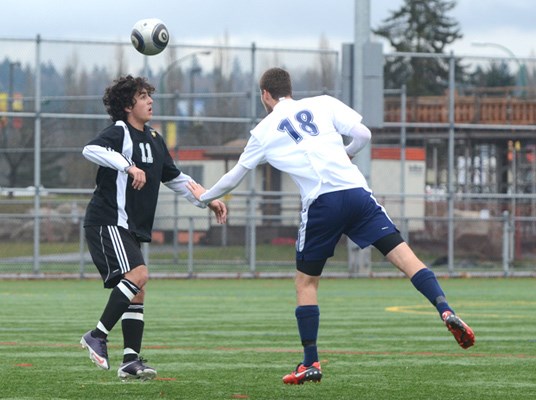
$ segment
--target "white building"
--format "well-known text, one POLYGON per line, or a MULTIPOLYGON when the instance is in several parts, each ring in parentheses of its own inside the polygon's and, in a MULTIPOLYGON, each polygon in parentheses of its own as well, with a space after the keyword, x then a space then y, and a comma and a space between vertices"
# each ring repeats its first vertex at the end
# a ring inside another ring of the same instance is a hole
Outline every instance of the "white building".
MULTIPOLYGON (((407 227, 408 231, 423 230, 425 210, 424 194, 425 190, 425 151, 421 148, 407 148, 405 160, 401 162, 400 149, 395 147, 373 147, 370 185, 380 203, 384 205, 390 216, 397 224, 402 224, 401 218, 411 218, 407 227), (402 177, 402 164, 406 173, 402 177)), ((255 214, 257 226, 281 226, 297 227, 299 223, 300 199, 297 187, 287 175, 266 164, 256 168, 254 178, 248 175, 241 184, 223 199, 229 207, 229 225, 245 225, 248 212, 254 207, 250 203, 252 188, 259 195, 255 197, 255 214)), ((208 188, 235 165, 245 145, 246 140, 238 140, 218 148, 211 148, 179 150, 178 163, 180 169, 208 188)), ((153 240, 160 240, 163 232, 178 229, 183 232, 189 228, 184 219, 191 217, 196 219, 207 218, 207 222, 202 229, 209 229, 211 224, 215 224, 215 219, 209 220, 209 211, 197 208, 162 185, 159 203, 156 213, 153 240), (177 212, 180 219, 177 228, 174 216, 177 212)), ((186 235, 182 234, 178 241, 184 241, 186 235)), ((196 233, 200 224, 196 224, 196 233)))

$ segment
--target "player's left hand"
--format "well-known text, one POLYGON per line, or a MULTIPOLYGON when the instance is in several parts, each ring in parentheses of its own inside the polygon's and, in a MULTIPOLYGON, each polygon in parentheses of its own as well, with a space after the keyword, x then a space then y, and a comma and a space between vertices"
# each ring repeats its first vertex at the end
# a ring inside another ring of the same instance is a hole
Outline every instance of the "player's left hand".
POLYGON ((227 211, 227 209, 226 204, 219 200, 214 200, 208 204, 208 206, 214 213, 219 224, 223 224, 226 223, 227 211))

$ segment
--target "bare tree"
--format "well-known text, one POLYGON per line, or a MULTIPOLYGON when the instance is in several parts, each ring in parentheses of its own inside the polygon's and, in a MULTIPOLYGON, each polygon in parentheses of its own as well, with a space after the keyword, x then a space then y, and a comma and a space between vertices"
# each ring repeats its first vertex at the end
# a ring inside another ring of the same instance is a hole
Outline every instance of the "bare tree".
MULTIPOLYGON (((229 47, 229 39, 226 32, 222 45, 216 51, 214 57, 215 62, 212 74, 213 88, 213 92, 221 94, 233 92, 242 89, 239 84, 245 80, 240 68, 240 63, 237 59, 233 59, 229 50, 222 47, 229 47)), ((219 123, 210 125, 210 129, 204 128, 202 132, 199 131, 200 126, 195 127, 194 133, 200 140, 199 144, 222 145, 234 139, 243 137, 246 130, 243 124, 235 123, 219 123)), ((205 104, 205 112, 210 115, 215 115, 221 117, 236 117, 241 115, 240 99, 235 97, 225 97, 221 96, 211 100, 205 104)))
POLYGON ((336 73, 335 68, 334 57, 327 52, 330 48, 330 44, 325 34, 322 34, 320 38, 319 45, 319 50, 321 51, 318 56, 321 70, 320 71, 320 79, 321 87, 326 90, 333 90, 335 87, 335 79, 336 73))
POLYGON ((123 72, 128 70, 128 66, 126 58, 125 59, 124 49, 122 45, 117 45, 115 49, 115 58, 114 58, 116 62, 116 72, 115 76, 117 77, 121 76, 121 75, 125 73, 123 72))

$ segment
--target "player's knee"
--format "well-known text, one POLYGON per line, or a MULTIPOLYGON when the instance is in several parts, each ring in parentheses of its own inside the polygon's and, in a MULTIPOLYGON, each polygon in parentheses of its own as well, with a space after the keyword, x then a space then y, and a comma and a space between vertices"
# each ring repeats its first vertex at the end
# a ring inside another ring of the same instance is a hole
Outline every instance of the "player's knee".
POLYGON ((146 283, 148 282, 149 278, 148 268, 144 265, 140 265, 125 274, 125 278, 132 282, 142 290, 146 283))
POLYGON ((132 300, 133 303, 144 303, 145 291, 144 287, 142 287, 138 293, 132 300))
POLYGON ((295 278, 295 285, 297 293, 304 293, 311 290, 315 291, 318 287, 320 276, 314 276, 303 273, 298 271, 295 278))

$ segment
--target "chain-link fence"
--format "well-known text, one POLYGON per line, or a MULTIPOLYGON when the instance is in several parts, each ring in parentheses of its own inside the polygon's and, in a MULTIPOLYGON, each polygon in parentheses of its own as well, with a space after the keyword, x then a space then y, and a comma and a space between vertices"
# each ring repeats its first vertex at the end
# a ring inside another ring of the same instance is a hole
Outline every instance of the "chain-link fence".
MULTIPOLYGON (((160 56, 142 57, 127 43, 48 40, 36 39, 0 39, 0 140, 0 242, 0 276, 86 276, 95 272, 85 247, 81 228, 85 209, 91 195, 96 169, 80 155, 82 147, 110 122, 100 101, 104 90, 117 75, 145 75, 155 87, 155 116, 151 124, 161 132, 180 168, 208 187, 235 164, 252 127, 265 114, 258 98, 257 79, 264 69, 279 64, 292 73, 295 97, 322 94, 341 96, 343 82, 340 71, 341 57, 339 51, 229 46, 170 45, 160 56)), ((445 82, 446 91, 444 95, 416 96, 406 93, 405 85, 385 90, 384 126, 373 130, 371 186, 418 255, 438 273, 505 275, 534 273, 536 217, 534 213, 536 164, 534 134, 536 116, 530 64, 526 61, 526 84, 488 94, 453 80, 445 82)), ((287 276, 294 272, 294 240, 299 222, 300 201, 295 187, 277 171, 265 166, 258 169, 226 200, 230 210, 229 223, 220 227, 205 209, 200 211, 164 187, 160 198, 152 243, 143 249, 154 276, 287 276)), ((395 272, 374 249, 369 260, 342 240, 324 273, 336 276, 369 276, 395 272)), ((455 59, 471 70, 490 62, 488 58, 455 59)), ((426 58, 422 55, 393 54, 387 57, 426 58)), ((505 60, 516 65, 520 60, 505 60)))

